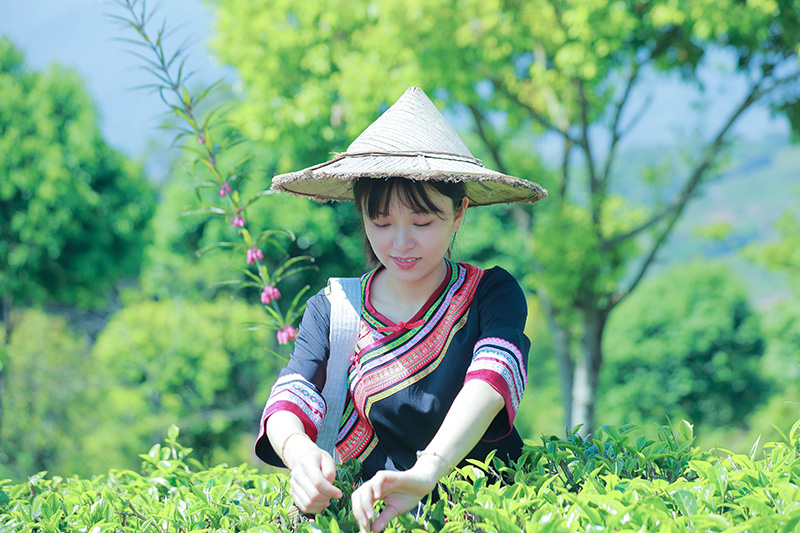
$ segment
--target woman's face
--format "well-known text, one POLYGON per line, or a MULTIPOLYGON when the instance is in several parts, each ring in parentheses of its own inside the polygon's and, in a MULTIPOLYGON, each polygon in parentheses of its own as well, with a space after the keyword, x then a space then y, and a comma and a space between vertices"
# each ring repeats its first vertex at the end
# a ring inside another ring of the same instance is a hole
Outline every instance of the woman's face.
POLYGON ((430 199, 441 211, 441 216, 435 213, 415 212, 395 195, 390 199, 388 212, 373 219, 364 214, 363 220, 367 238, 377 258, 386 269, 388 276, 394 280, 411 285, 440 283, 443 270, 443 259, 447 253, 453 233, 459 229, 467 203, 467 198, 463 200, 461 209, 454 210, 452 200, 428 186, 426 191, 430 199))

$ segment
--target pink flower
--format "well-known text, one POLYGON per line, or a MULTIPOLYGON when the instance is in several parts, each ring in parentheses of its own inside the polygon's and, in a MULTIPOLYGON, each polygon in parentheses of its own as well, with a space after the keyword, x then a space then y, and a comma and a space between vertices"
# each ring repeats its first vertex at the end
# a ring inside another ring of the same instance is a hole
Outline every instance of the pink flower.
POLYGON ((247 249, 247 265, 252 264, 258 260, 263 259, 263 252, 259 249, 247 249))
POLYGON ((232 191, 230 186, 226 183, 222 185, 222 186, 219 190, 219 194, 222 198, 223 197, 227 194, 231 194, 232 191))
POLYGON ((234 216, 231 222, 234 227, 243 227, 245 223, 244 218, 238 215, 234 216))
POLYGON ((277 288, 272 285, 265 286, 261 295, 261 303, 266 304, 281 297, 281 293, 277 288))
POLYGON ((276 336, 279 344, 286 344, 290 341, 296 339, 297 335, 297 331, 291 325, 287 325, 276 333, 276 336))
POLYGON ((206 139, 204 135, 203 134, 199 134, 197 141, 198 144, 202 144, 206 142, 206 139))

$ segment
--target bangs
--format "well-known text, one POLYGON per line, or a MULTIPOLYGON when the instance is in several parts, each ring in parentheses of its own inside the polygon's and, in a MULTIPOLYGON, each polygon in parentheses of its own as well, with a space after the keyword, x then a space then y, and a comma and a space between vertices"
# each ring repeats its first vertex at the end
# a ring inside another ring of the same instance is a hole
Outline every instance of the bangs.
MULTIPOLYGON (((426 182, 422 182, 398 177, 388 178, 369 178, 357 180, 354 184, 354 198, 359 212, 365 213, 369 219, 373 219, 388 215, 391 200, 396 196, 400 203, 416 213, 429 214, 435 214, 441 218, 444 214, 443 210, 431 200, 426 182)), ((460 183, 430 182, 429 185, 448 198, 463 197, 464 185, 460 183)))

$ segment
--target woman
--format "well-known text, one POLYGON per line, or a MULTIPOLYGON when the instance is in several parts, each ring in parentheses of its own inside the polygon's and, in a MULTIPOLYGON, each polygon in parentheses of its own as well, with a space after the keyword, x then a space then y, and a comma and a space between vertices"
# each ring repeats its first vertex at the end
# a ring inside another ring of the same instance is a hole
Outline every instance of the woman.
MULTIPOLYGON (((412 87, 341 155, 330 162, 296 173, 275 177, 273 188, 320 199, 354 199, 363 220, 369 258, 376 267, 361 277, 361 319, 357 342, 347 368, 347 397, 335 449, 341 460, 355 458, 361 462, 364 482, 353 494, 353 513, 362 530, 381 531, 392 518, 415 507, 435 487, 438 480, 466 458, 484 459, 491 450, 498 450, 498 457, 515 459, 521 454, 522 442, 512 423, 526 382, 526 360, 530 344, 523 332, 527 311, 519 284, 499 266, 485 271, 472 265, 449 261, 449 247, 468 206, 511 201, 535 202, 547 195, 538 185, 487 170, 473 157, 440 113, 420 90, 412 87), (374 516, 373 505, 379 499, 387 504, 379 516, 374 516)), ((332 455, 315 444, 326 403, 320 393, 325 383, 331 306, 323 291, 309 300, 290 363, 280 374, 265 408, 255 453, 268 463, 287 466, 291 471, 291 496, 303 512, 317 513, 343 494, 334 486, 335 464, 332 455)))

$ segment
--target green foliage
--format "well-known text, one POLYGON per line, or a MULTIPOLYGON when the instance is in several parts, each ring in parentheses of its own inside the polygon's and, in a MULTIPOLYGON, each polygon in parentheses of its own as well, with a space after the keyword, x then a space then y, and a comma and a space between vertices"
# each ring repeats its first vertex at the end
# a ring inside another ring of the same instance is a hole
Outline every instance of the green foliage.
MULTIPOLYGON (((527 445, 520 461, 507 465, 492 456, 444 477, 437 489, 438 501, 427 500, 422 517, 403 515, 392 521, 386 532, 431 532, 492 531, 501 532, 667 531, 678 533, 694 531, 795 531, 800 523, 800 420, 781 441, 766 444, 763 459, 716 450, 704 452, 692 447, 692 427, 683 422, 677 431, 663 426, 651 440, 637 427, 603 427, 591 442, 571 433, 565 438, 543 436, 541 446, 527 445)), ((51 477, 41 473, 18 485, 0 482, 0 531, 30 531, 55 532, 64 530, 171 533, 198 531, 304 532, 357 532, 346 498, 315 518, 299 516, 292 509, 284 473, 260 475, 246 466, 204 468, 189 456, 191 451, 177 442, 178 430, 173 426, 164 445, 155 445, 143 458, 141 471, 117 470, 89 479, 51 477)), ((336 474, 343 487, 352 487, 357 471, 348 463, 336 474)))
POLYGON ((640 290, 618 308, 609 322, 604 349, 608 359, 603 376, 609 393, 600 401, 604 420, 634 422, 684 417, 704 426, 727 426, 741 424, 744 415, 756 407, 765 397, 767 383, 760 374, 760 361, 764 351, 764 340, 757 317, 749 306, 745 286, 725 267, 711 263, 684 265, 674 268, 643 284, 640 290))
POLYGON ((791 283, 796 293, 800 295, 800 210, 792 210, 785 212, 776 224, 776 229, 779 235, 779 240, 766 244, 754 245, 747 250, 748 256, 775 271, 783 273, 791 283))
POLYGON ((25 69, 21 55, 6 38, 0 39, 0 176, 0 294, 19 305, 28 305, 48 299, 80 306, 96 306, 105 303, 106 293, 120 277, 136 275, 147 236, 144 230, 153 208, 154 192, 138 168, 105 144, 100 135, 93 104, 78 75, 72 71, 55 67, 43 73, 30 72, 25 69))
MULTIPOLYGON (((493 111, 503 113, 505 125, 501 136, 487 123, 487 140, 503 151, 504 141, 519 133, 521 125, 534 123, 562 132, 587 120, 591 124, 611 123, 621 79, 650 62, 661 71, 678 71, 689 78, 710 46, 728 47, 740 60, 741 68, 757 68, 796 54, 796 45, 788 32, 798 27, 797 2, 750 2, 745 5, 732 0, 660 1, 639 4, 592 1, 570 2, 481 0, 339 1, 307 4, 300 9, 291 1, 235 0, 218 3, 216 50, 221 59, 237 68, 247 89, 245 105, 235 113, 248 135, 278 147, 283 155, 278 168, 283 171, 324 160, 330 148, 340 150, 409 85, 420 85, 448 105, 487 119, 493 111)), ((794 103, 793 94, 786 93, 786 104, 794 103)))
POLYGON ((776 225, 779 235, 779 240, 765 244, 753 245, 746 250, 746 256, 772 270, 783 274, 792 286, 795 297, 776 303, 764 312, 764 329, 767 340, 767 347, 762 364, 762 374, 777 384, 776 390, 766 405, 751 415, 748 420, 752 434, 776 436, 774 425, 781 426, 796 418, 800 412, 800 362, 797 356, 800 351, 800 305, 796 297, 800 292, 800 224, 797 210, 788 210, 779 220, 776 225))
POLYGON ((609 306, 609 297, 613 294, 624 275, 629 262, 638 250, 636 241, 626 241, 621 246, 605 247, 602 241, 627 232, 640 224, 644 218, 644 209, 631 207, 621 197, 612 197, 604 205, 604 226, 602 234, 598 234, 593 224, 590 209, 572 204, 560 206, 544 205, 538 214, 539 219, 533 234, 537 243, 535 258, 541 267, 534 285, 544 288, 555 306, 567 310, 577 306, 585 307, 597 298, 602 306, 609 306))
MULTIPOLYGON (((294 170, 327 159, 329 151, 340 151, 410 85, 421 85, 461 131, 470 130, 470 147, 491 166, 510 174, 538 180, 552 193, 532 214, 524 208, 510 210, 514 223, 490 224, 492 230, 521 230, 513 262, 525 288, 537 290, 560 327, 566 328, 577 353, 559 352, 565 374, 580 360, 589 361, 588 381, 595 381, 604 358, 594 341, 578 345, 578 338, 603 337, 602 325, 615 305, 634 291, 683 213, 686 203, 716 174, 731 131, 743 111, 758 103, 786 115, 796 127, 800 101, 797 47, 792 34, 800 26, 799 1, 659 0, 649 2, 461 0, 338 0, 301 5, 287 0, 228 0, 217 3, 217 55, 238 70, 245 88, 243 103, 231 116, 248 137, 267 142, 279 151, 278 171, 294 170), (658 198, 660 204, 645 210, 630 206, 613 195, 637 189, 620 182, 619 149, 639 119, 647 119, 648 86, 678 75, 702 88, 697 69, 712 62, 705 56, 714 49, 733 59, 750 91, 729 109, 730 122, 691 141, 685 164, 656 169, 636 177, 648 192, 640 197, 658 198), (542 131, 561 142, 563 154, 559 170, 545 173, 536 162, 535 147, 542 131), (521 144, 528 157, 519 157, 521 144)), ((587 392, 588 401, 576 401, 571 410, 591 427, 595 388, 577 381, 572 387, 587 392)), ((479 261, 489 260, 478 247, 479 261)))
MULTIPOLYGON (((195 252, 219 242, 230 240, 233 230, 223 218, 198 215, 180 216, 190 210, 197 200, 190 181, 174 176, 163 188, 162 197, 152 223, 155 229, 153 243, 146 249, 142 280, 143 292, 157 298, 183 297, 190 298, 211 298, 239 287, 219 282, 245 278, 234 266, 244 266, 245 254, 240 252, 232 254, 226 250, 213 250, 198 256, 195 252)), ((355 230, 360 224, 351 205, 332 206, 315 204, 309 200, 290 196, 268 198, 249 210, 248 220, 255 227, 284 228, 297 236, 297 240, 277 239, 289 256, 312 256, 316 267, 325 267, 306 270, 284 280, 280 288, 285 295, 295 294, 307 284, 315 291, 324 286, 328 277, 350 275, 361 270, 363 263, 360 235, 355 230), (350 230, 340 231, 340 224, 350 230)), ((278 265, 284 258, 284 252, 274 247, 264 247, 265 262, 278 265)), ((242 196, 248 196, 257 192, 263 184, 250 180, 242 184, 242 196)), ((251 302, 258 302, 258 290, 251 288, 244 295, 251 302)))
MULTIPOLYGON (((311 232, 296 208, 302 205, 307 211, 311 204, 285 201, 259 216, 265 225, 254 224, 253 204, 273 194, 270 190, 246 188, 250 177, 259 172, 252 163, 257 161, 273 167, 274 147, 259 154, 259 147, 247 144, 239 129, 228 121, 226 105, 219 103, 208 108, 207 98, 220 82, 210 85, 196 94, 187 88, 186 83, 191 74, 184 71, 187 58, 185 42, 170 50, 167 42, 172 34, 165 21, 154 30, 151 23, 153 14, 143 0, 115 0, 121 14, 108 14, 125 29, 135 31, 137 39, 122 39, 145 53, 135 53, 143 62, 143 68, 153 75, 155 82, 147 86, 157 91, 164 103, 179 121, 172 126, 177 132, 174 142, 186 153, 183 166, 192 178, 196 198, 184 215, 203 215, 190 231, 189 243, 199 246, 197 256, 219 249, 233 250, 239 260, 230 265, 235 274, 232 278, 217 281, 217 285, 259 291, 265 315, 256 327, 277 330, 278 344, 287 344, 296 338, 297 332, 294 326, 304 308, 304 297, 312 284, 303 285, 297 275, 314 271, 314 257, 304 254, 306 249, 316 253, 334 251, 329 257, 320 257, 347 266, 347 246, 337 246, 333 238, 349 232, 330 232, 336 225, 330 223, 330 211, 314 218, 311 232), (287 226, 301 225, 303 235, 298 240, 287 226), (283 280, 291 278, 293 283, 277 287, 283 280), (325 233, 327 238, 319 239, 320 233, 325 233), (235 232, 233 240, 227 236, 235 232)), ((193 264, 179 258, 176 264, 173 244, 184 248, 186 242, 172 232, 173 240, 163 239, 150 255, 155 278, 145 277, 154 283, 144 284, 152 292, 164 292, 154 288, 184 269, 190 273, 187 280, 191 288, 202 282, 193 264)))
POLYGON ((251 458, 252 442, 249 450, 240 449, 244 440, 252 441, 252 428, 269 393, 269 387, 277 373, 280 360, 264 350, 274 347, 275 340, 263 330, 247 331, 247 324, 264 319, 258 308, 236 300, 221 298, 210 302, 197 303, 179 300, 149 301, 128 305, 111 319, 97 339, 91 352, 103 374, 101 390, 103 409, 95 416, 96 427, 86 438, 86 454, 104 468, 111 464, 123 464, 148 443, 160 438, 162 428, 176 422, 185 428, 186 442, 198 450, 203 460, 242 460, 251 458))
POLYGON ((99 398, 96 394, 99 378, 90 358, 88 340, 70 330, 63 318, 34 310, 19 311, 14 318, 15 326, 7 343, 0 343, 0 350, 4 350, 7 361, 5 368, 5 385, 0 392, 0 402, 4 409, 0 437, 0 476, 23 479, 26 474, 47 468, 57 472, 84 472, 81 462, 83 436, 92 429, 99 398))

